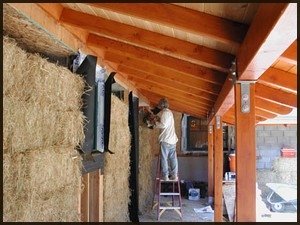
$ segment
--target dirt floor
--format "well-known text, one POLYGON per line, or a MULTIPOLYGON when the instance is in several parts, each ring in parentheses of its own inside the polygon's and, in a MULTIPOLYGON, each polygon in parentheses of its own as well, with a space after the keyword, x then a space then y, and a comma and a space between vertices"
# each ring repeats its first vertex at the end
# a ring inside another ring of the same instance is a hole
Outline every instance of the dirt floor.
MULTIPOLYGON (((182 198, 182 210, 183 218, 181 219, 179 215, 173 210, 169 210, 164 212, 160 218, 160 222, 212 222, 212 220, 208 217, 213 217, 213 214, 209 215, 208 213, 206 216, 202 214, 196 213, 193 208, 202 208, 208 206, 206 205, 207 201, 207 198, 200 198, 200 200, 193 201, 188 199, 182 198), (201 218, 201 214, 203 217, 204 218, 201 218)), ((156 208, 146 214, 142 215, 139 216, 139 221, 142 222, 158 222, 157 219, 157 212, 156 208)), ((165 202, 171 201, 171 197, 163 197, 163 201, 167 201, 165 202)))

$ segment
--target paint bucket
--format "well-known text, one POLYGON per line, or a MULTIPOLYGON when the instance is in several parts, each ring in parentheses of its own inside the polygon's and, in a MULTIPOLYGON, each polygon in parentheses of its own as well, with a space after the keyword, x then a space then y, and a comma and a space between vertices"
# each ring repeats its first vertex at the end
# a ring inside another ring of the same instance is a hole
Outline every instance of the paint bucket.
POLYGON ((230 172, 236 172, 236 165, 235 154, 233 153, 234 154, 229 154, 229 158, 228 156, 230 167, 230 172))

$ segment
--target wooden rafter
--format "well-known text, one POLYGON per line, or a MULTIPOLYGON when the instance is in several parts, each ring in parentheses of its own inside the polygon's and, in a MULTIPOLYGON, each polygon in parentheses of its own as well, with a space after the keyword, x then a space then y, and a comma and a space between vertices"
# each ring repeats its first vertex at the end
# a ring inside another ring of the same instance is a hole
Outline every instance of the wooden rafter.
POLYGON ((297 107, 297 95, 292 93, 289 93, 279 89, 272 88, 262 84, 258 83, 256 83, 256 91, 255 89, 256 96, 260 97, 261 98, 267 99, 270 101, 276 102, 286 106, 295 107, 297 107))
POLYGON ((158 100, 164 97, 166 97, 170 100, 174 102, 178 102, 179 103, 183 106, 186 106, 194 109, 206 115, 207 115, 207 110, 205 108, 199 107, 199 105, 191 103, 192 102, 187 102, 177 98, 173 97, 172 94, 168 95, 164 95, 159 93, 152 92, 142 87, 138 89, 140 90, 147 95, 147 98, 151 98, 152 97, 158 99, 158 100))
POLYGON ((180 73, 196 79, 200 79, 207 82, 218 85, 222 85, 225 80, 226 76, 224 73, 214 70, 182 60, 169 56, 161 54, 145 49, 135 46, 96 35, 90 34, 87 40, 87 45, 92 48, 102 49, 121 53, 124 56, 130 56, 146 62, 157 67, 161 70, 167 71, 169 73, 180 73))
POLYGON ((132 4, 96 3, 91 3, 92 6, 116 12, 135 17, 179 29, 199 35, 208 37, 230 45, 238 46, 243 40, 248 28, 247 25, 231 21, 204 13, 192 10, 178 6, 169 4, 141 3, 132 4))
POLYGON ((295 65, 297 65, 297 41, 298 40, 294 41, 286 51, 280 56, 280 60, 282 60, 288 63, 295 65))
POLYGON ((292 110, 292 108, 285 106, 282 105, 275 102, 268 101, 267 99, 260 98, 259 96, 255 98, 256 103, 256 107, 272 113, 281 115, 285 115, 291 112, 292 110))
POLYGON ((146 48, 151 48, 152 50, 161 52, 176 57, 183 58, 187 61, 202 65, 203 64, 221 71, 227 72, 231 62, 234 56, 223 52, 188 42, 182 40, 146 30, 114 21, 91 15, 65 8, 61 14, 60 21, 67 24, 78 27, 83 28, 91 33, 96 33, 100 35, 123 41, 146 48))
MULTIPOLYGON (((178 112, 185 113, 198 117, 205 118, 206 116, 205 112, 202 111, 193 107, 187 106, 183 103, 178 102, 178 101, 173 99, 169 97, 166 98, 168 98, 170 106, 168 107, 172 110, 174 110, 178 112)), ((153 95, 153 93, 151 93, 145 90, 141 89, 140 90, 149 100, 152 106, 156 106, 159 101, 162 97, 166 97, 166 96, 153 95)))
MULTIPOLYGON (((270 5, 269 3, 261 3, 260 6, 259 11, 256 15, 240 48, 237 55, 237 72, 239 80, 257 80, 295 40, 297 37, 297 33, 296 24, 297 20, 296 13, 297 7, 296 3, 283 3, 270 5), (276 50, 274 50, 274 46, 276 46, 276 50), (278 35, 280 34, 287 34, 285 35, 278 35)), ((226 87, 224 93, 220 94, 214 106, 214 113, 217 115, 222 115, 234 104, 233 91, 233 86, 232 81, 228 78, 225 82, 223 88, 226 87)), ((294 99, 291 95, 292 101, 288 102, 291 106, 295 105, 294 99)), ((209 124, 212 124, 213 114, 211 114, 209 118, 209 124)), ((276 96, 272 94, 267 97, 271 98, 276 96)), ((283 92, 284 95, 289 95, 291 94, 286 94, 283 92)), ((260 94, 257 90, 256 94, 260 94)))
POLYGON ((265 84, 270 86, 274 86, 279 88, 283 88, 289 91, 295 92, 296 94, 297 90, 297 75, 281 70, 274 68, 273 69, 272 67, 267 70, 264 73, 259 80, 260 83, 265 84))
POLYGON ((237 65, 238 77, 239 80, 256 80, 265 72, 266 68, 269 68, 297 38, 297 3, 261 3, 257 13, 253 20, 248 32, 242 45, 238 52, 237 57, 238 61, 237 65))
POLYGON ((130 75, 143 79, 145 83, 149 80, 154 82, 160 84, 166 85, 170 87, 173 87, 179 90, 182 90, 188 93, 193 93, 202 97, 203 98, 214 101, 217 97, 217 96, 195 88, 191 86, 187 85, 183 82, 182 82, 175 80, 169 79, 166 77, 154 74, 151 74, 147 73, 122 65, 118 66, 118 71, 122 73, 130 74, 130 75))
MULTIPOLYGON (((157 93, 161 93, 165 95, 170 95, 182 100, 187 101, 189 101, 197 104, 202 107, 209 108, 212 104, 212 103, 206 100, 199 97, 200 96, 195 96, 189 93, 184 92, 176 90, 176 88, 169 87, 162 85, 149 81, 147 83, 142 81, 144 80, 134 77, 128 74, 125 74, 127 79, 128 79, 135 83, 135 86, 139 88, 143 87, 150 91, 157 93)), ((121 73, 119 74, 123 74, 125 73, 121 73)))

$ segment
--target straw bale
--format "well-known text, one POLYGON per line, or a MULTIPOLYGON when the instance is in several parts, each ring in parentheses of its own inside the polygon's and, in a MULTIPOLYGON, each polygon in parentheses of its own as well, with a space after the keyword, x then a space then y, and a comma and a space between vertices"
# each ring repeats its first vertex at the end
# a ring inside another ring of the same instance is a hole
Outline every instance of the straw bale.
POLYGON ((181 125, 182 113, 176 112, 177 111, 172 111, 174 116, 175 130, 176 134, 178 138, 178 142, 176 144, 176 149, 177 153, 181 151, 181 125))
POLYGON ((42 149, 36 149, 20 153, 16 153, 12 154, 8 153, 4 154, 3 168, 4 172, 3 198, 4 202, 4 221, 78 221, 77 209, 78 205, 78 195, 80 186, 81 172, 81 161, 79 156, 72 146, 68 148, 49 147, 42 149))
POLYGON ((81 143, 84 138, 83 126, 84 118, 82 112, 78 110, 68 111, 61 111, 46 105, 42 106, 33 102, 28 102, 20 101, 17 99, 8 97, 4 97, 3 108, 3 121, 4 125, 3 132, 3 144, 4 152, 12 152, 25 151, 28 149, 40 148, 54 145, 59 146, 68 146, 70 145, 75 146, 81 143))
POLYGON ((151 209, 153 197, 154 182, 154 178, 152 173, 153 169, 152 163, 154 158, 154 155, 152 154, 151 143, 149 139, 151 135, 152 130, 143 125, 139 127, 139 208, 141 213, 143 213, 147 212, 151 209))
POLYGON ((104 222, 129 222, 128 205, 130 201, 129 179, 130 167, 129 169, 130 161, 129 155, 130 153, 130 144, 131 138, 128 123, 128 106, 121 101, 116 96, 112 95, 111 102, 111 119, 110 132, 109 149, 116 154, 105 154, 104 171, 104 222))
POLYGON ((34 52, 41 52, 50 55, 64 57, 75 53, 77 49, 71 49, 71 47, 66 45, 62 40, 60 40, 54 35, 50 33, 37 23, 24 15, 17 10, 5 3, 3 6, 3 33, 12 37, 17 40, 20 45, 25 48, 29 51, 34 52))
POLYGON ((74 74, 66 68, 58 66, 37 55, 34 55, 23 51, 10 39, 4 36, 3 43, 4 58, 3 91, 4 96, 13 98, 21 101, 32 102, 40 105, 44 107, 48 106, 55 109, 62 110, 79 110, 82 106, 82 102, 81 98, 84 88, 84 80, 79 76, 74 74))

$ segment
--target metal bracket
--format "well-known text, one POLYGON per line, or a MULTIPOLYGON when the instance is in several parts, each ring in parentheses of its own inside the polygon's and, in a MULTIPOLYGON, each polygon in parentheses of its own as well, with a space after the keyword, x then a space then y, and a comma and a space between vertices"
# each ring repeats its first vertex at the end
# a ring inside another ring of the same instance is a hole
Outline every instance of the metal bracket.
POLYGON ((237 79, 236 68, 236 60, 235 58, 233 62, 232 60, 231 67, 229 70, 231 72, 229 73, 230 77, 229 80, 231 80, 233 84, 234 83, 235 83, 237 79))
POLYGON ((247 83, 241 83, 241 112, 244 113, 249 113, 250 111, 250 86, 249 82, 247 83))
POLYGON ((216 128, 219 129, 221 128, 221 121, 220 116, 216 116, 216 128))
POLYGON ((209 125, 208 128, 209 134, 212 134, 212 127, 213 129, 212 125, 209 125))

